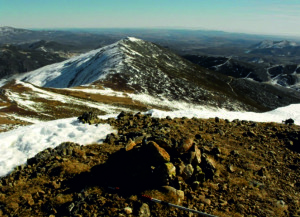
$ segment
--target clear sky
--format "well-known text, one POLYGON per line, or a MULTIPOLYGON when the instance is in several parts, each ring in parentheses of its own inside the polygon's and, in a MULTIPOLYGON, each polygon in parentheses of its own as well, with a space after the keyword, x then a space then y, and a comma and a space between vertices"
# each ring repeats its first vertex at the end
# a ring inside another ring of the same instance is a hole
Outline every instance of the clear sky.
POLYGON ((233 32, 258 33, 284 35, 295 35, 300 36, 300 0, 104 0, 0 0, 0 26, 9 26, 21 28, 113 28, 130 28, 132 27, 137 28, 141 27, 146 28, 160 27, 167 28, 185 28, 198 29, 221 30, 233 32))

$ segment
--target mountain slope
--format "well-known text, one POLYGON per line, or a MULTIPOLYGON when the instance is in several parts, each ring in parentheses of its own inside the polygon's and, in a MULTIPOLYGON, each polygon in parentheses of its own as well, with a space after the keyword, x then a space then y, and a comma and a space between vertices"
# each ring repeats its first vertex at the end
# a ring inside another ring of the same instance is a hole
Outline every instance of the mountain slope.
POLYGON ((271 86, 267 88, 256 83, 251 82, 246 85, 249 89, 244 90, 240 93, 241 88, 240 85, 231 85, 236 83, 233 78, 202 68, 155 44, 134 38, 127 38, 113 44, 70 59, 63 62, 43 67, 43 68, 14 77, 15 79, 31 83, 38 86, 48 87, 63 88, 85 85, 98 85, 120 91, 124 91, 147 94, 154 97, 171 100, 182 101, 199 105, 211 106, 217 108, 225 108, 231 110, 243 110, 264 111, 274 109, 278 107, 300 102, 300 96, 288 90, 275 88, 271 86), (260 94, 254 96, 250 91, 255 90, 260 94), (272 94, 268 94, 265 89, 271 90, 272 94))

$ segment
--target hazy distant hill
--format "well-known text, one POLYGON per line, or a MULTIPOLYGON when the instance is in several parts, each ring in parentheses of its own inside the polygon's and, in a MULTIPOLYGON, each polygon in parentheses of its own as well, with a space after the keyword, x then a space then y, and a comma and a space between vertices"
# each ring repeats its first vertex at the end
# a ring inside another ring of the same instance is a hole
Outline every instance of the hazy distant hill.
POLYGON ((80 51, 85 52, 100 46, 106 45, 114 42, 118 40, 111 36, 107 36, 98 34, 94 34, 86 32, 74 32, 58 30, 34 30, 21 29, 10 27, 0 27, 0 44, 15 44, 32 43, 37 42, 42 40, 49 41, 54 41, 58 43, 64 44, 72 47, 72 50, 80 51))
POLYGON ((277 56, 299 56, 300 54, 300 45, 295 42, 287 41, 288 40, 277 41, 265 40, 261 42, 250 47, 247 53, 256 54, 270 55, 277 56))
POLYGON ((42 49, 23 49, 18 46, 10 45, 4 45, 0 47, 0 78, 3 78, 5 76, 22 73, 34 70, 43 66, 62 61, 66 59, 64 56, 54 52, 48 52, 42 49))

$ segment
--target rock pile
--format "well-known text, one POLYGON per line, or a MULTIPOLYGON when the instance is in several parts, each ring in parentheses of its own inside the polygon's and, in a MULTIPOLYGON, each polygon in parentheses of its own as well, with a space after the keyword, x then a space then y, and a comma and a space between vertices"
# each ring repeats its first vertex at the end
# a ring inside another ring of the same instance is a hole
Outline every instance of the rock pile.
POLYGON ((92 124, 96 124, 100 122, 99 118, 97 116, 94 112, 86 112, 84 113, 80 116, 78 118, 79 121, 85 124, 85 123, 92 124))
MULTIPOLYGON (((231 121, 215 118, 206 120, 202 119, 172 118, 159 119, 139 113, 131 114, 122 112, 116 119, 97 120, 97 123, 108 123, 118 129, 118 134, 108 134, 103 144, 92 144, 87 146, 66 142, 53 149, 47 149, 28 160, 26 165, 19 166, 15 171, 0 180, 0 216, 18 215, 23 216, 156 216, 192 216, 184 211, 145 201, 140 195, 144 194, 155 198, 219 216, 300 216, 300 185, 299 174, 300 170, 299 137, 300 128, 295 125, 268 123, 258 123, 237 120, 231 121)), ((92 114, 87 113, 80 118, 91 125, 92 114)))

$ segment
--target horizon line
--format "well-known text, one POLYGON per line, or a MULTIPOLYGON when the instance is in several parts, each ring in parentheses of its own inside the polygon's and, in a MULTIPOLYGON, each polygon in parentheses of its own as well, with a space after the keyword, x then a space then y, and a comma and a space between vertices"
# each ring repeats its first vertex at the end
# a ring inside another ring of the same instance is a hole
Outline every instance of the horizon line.
POLYGON ((175 30, 194 31, 198 31, 217 32, 221 32, 231 34, 237 34, 248 35, 260 36, 287 37, 293 37, 300 38, 300 35, 290 34, 269 33, 249 32, 236 31, 224 30, 210 29, 198 27, 16 27, 4 25, 0 27, 8 27, 18 29, 33 30, 102 30, 153 30, 175 30))

